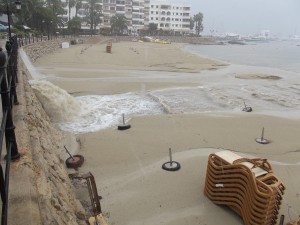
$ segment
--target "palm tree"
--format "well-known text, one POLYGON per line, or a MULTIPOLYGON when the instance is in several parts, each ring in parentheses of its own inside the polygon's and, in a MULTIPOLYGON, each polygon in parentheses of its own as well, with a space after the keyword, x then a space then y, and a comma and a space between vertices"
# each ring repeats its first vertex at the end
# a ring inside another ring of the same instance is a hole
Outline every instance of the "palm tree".
POLYGON ((194 21, 196 33, 198 36, 202 30, 203 32, 203 23, 202 25, 203 18, 203 14, 199 12, 198 14, 194 15, 194 21))
POLYGON ((151 35, 155 34, 157 32, 158 24, 152 23, 150 23, 149 26, 148 30, 150 34, 151 35))
POLYGON ((69 21, 71 20, 71 8, 75 7, 76 5, 76 0, 68 0, 68 7, 69 13, 68 12, 69 16, 68 22, 69 21))
POLYGON ((82 0, 76 0, 75 9, 75 17, 77 17, 78 10, 81 8, 82 8, 82 0))
POLYGON ((121 34, 125 31, 123 30, 127 30, 129 23, 129 22, 125 16, 120 14, 118 14, 116 15, 111 17, 110 21, 111 27, 111 29, 113 33, 121 34))
POLYGON ((89 0, 89 5, 86 5, 85 11, 86 13, 85 21, 90 25, 90 29, 92 34, 95 33, 96 27, 101 21, 100 17, 102 16, 102 8, 98 0, 89 0))

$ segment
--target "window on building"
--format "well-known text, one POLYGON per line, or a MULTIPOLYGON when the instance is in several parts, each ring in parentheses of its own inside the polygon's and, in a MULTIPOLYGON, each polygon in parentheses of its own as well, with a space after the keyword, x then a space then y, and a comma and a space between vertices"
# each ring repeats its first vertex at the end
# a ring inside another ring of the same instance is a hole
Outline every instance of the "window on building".
POLYGON ((151 20, 153 20, 153 17, 151 17, 151 20))
POLYGON ((154 5, 151 5, 151 8, 154 8, 154 5))
POLYGON ((112 11, 115 11, 117 9, 114 7, 110 7, 111 12, 112 11))
POLYGON ((125 7, 119 6, 117 6, 116 9, 116 11, 125 11, 125 7))
POLYGON ((116 0, 110 0, 111 5, 112 4, 115 4, 116 2, 116 0))
POLYGON ((109 6, 104 6, 104 10, 109 10, 109 6))

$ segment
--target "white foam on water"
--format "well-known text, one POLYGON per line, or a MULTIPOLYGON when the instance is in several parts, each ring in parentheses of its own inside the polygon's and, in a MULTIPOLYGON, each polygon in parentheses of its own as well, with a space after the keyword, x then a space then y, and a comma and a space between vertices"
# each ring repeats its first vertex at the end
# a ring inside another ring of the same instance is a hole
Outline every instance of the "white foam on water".
POLYGON ((142 93, 124 93, 126 94, 110 95, 91 95, 75 97, 81 106, 80 113, 76 117, 71 120, 59 123, 61 129, 69 131, 76 133, 91 132, 111 127, 116 127, 118 125, 123 123, 123 119, 122 114, 124 114, 127 121, 134 116, 151 115, 160 114, 164 113, 162 108, 160 104, 152 100, 149 96, 142 93))
POLYGON ((64 90, 58 87, 47 81, 31 80, 29 82, 37 97, 50 118, 54 122, 72 121, 74 119, 80 114, 82 106, 80 102, 70 95, 64 90))
POLYGON ((45 78, 45 77, 41 75, 41 74, 36 71, 36 69, 31 62, 31 61, 25 52, 21 47, 19 50, 19 54, 25 65, 30 74, 33 79, 37 80, 45 78))

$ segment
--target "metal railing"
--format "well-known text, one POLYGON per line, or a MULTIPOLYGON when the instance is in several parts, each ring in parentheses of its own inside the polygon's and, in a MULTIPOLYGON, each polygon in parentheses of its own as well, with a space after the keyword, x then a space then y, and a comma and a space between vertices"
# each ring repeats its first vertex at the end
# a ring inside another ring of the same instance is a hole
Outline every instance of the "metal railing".
POLYGON ((20 158, 16 141, 15 130, 14 132, 15 127, 13 121, 13 114, 12 109, 14 104, 18 104, 18 101, 16 91, 17 76, 18 64, 18 44, 17 37, 15 36, 8 41, 7 41, 5 46, 7 54, 6 55, 3 51, 1 47, 0 52, 0 79, 1 87, 0 87, 2 107, 2 118, 0 132, 0 191, 2 203, 1 225, 7 225, 8 205, 9 176, 10 172, 10 161, 16 160, 20 158), (6 157, 4 157, 5 161, 2 158, 2 151, 4 145, 6 148, 6 157), (3 170, 2 163, 4 167, 5 165, 5 170, 3 170), (4 138, 5 140, 5 145, 4 144, 4 138))

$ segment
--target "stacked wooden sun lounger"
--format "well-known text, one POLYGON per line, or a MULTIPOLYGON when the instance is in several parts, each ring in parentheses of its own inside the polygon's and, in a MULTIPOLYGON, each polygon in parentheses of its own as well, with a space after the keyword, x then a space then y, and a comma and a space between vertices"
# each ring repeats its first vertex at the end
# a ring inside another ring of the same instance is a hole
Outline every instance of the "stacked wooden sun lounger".
POLYGON ((215 204, 226 205, 232 209, 242 217, 245 225, 275 225, 278 216, 279 206, 281 203, 283 192, 285 188, 281 181, 273 174, 272 169, 267 160, 258 158, 254 159, 243 158, 236 154, 230 151, 222 151, 209 155, 207 170, 204 192, 210 200, 214 202, 215 204))

